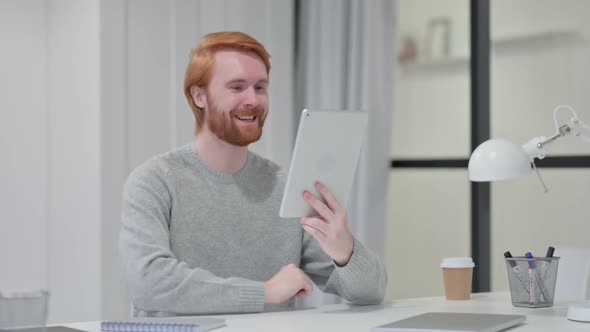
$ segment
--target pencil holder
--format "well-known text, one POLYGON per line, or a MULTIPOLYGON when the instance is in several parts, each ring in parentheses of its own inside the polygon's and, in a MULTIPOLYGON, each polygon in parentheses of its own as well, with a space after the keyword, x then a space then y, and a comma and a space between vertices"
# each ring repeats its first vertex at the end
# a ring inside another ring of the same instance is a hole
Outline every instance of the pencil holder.
POLYGON ((28 329, 25 331, 45 332, 46 328, 48 295, 47 291, 9 292, 0 290, 0 331, 14 331, 22 329, 28 329))
POLYGON ((555 286, 557 276, 559 257, 541 257, 535 258, 515 257, 513 258, 505 258, 512 302, 513 306, 518 307, 536 308, 553 306, 554 301, 555 286))

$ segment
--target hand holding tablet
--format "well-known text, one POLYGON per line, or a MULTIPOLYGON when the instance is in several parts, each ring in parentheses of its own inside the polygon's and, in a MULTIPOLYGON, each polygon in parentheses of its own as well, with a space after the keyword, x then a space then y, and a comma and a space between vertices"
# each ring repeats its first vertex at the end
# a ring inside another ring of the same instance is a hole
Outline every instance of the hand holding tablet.
POLYGON ((323 202, 308 191, 304 192, 304 198, 316 211, 320 215, 317 217, 305 217, 301 218, 301 223, 305 231, 315 238, 324 252, 334 260, 337 265, 342 266, 346 265, 353 253, 354 241, 353 237, 348 227, 348 214, 345 208, 343 208, 326 186, 318 182, 316 187, 323 197, 326 203, 323 202))
POLYGON ((346 207, 354 179, 367 121, 367 113, 351 111, 315 111, 303 110, 301 118, 294 150, 280 210, 280 216, 284 218, 301 217, 301 223, 305 231, 315 238, 324 252, 333 259, 336 264, 342 266, 346 265, 353 253, 354 239, 348 227, 348 215, 346 207))

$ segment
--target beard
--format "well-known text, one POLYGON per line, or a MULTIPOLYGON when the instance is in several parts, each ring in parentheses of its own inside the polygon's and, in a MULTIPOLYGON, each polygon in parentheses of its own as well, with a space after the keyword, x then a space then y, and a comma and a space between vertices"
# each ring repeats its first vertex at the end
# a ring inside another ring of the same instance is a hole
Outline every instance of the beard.
POLYGON ((262 135, 262 130, 267 114, 263 108, 259 106, 249 110, 241 108, 232 109, 229 113, 225 112, 219 110, 216 105, 212 103, 209 109, 206 117, 206 121, 209 128, 218 138, 232 145, 239 146, 246 146, 259 140, 262 135), (244 117, 255 116, 253 123, 247 126, 239 126, 237 121, 241 121, 236 116, 244 117))

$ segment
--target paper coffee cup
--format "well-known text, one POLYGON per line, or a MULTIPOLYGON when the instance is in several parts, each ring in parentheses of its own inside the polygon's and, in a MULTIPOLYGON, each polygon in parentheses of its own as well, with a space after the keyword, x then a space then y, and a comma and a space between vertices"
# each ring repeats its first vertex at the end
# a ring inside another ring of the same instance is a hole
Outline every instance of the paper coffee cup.
POLYGON ((447 300, 469 300, 471 296, 472 280, 474 263, 471 257, 453 257, 451 258, 445 258, 441 263, 441 267, 443 271, 443 276, 445 293, 447 300))

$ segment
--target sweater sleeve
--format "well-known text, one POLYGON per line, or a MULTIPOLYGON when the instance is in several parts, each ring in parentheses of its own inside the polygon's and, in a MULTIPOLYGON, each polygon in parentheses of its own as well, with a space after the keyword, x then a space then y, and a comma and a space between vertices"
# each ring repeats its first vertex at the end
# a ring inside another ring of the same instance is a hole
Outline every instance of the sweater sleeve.
POLYGON ((184 262, 178 260, 170 248, 169 229, 173 198, 163 176, 153 170, 144 168, 134 171, 128 178, 124 188, 122 214, 122 227, 120 232, 119 249, 128 290, 135 308, 144 311, 154 311, 178 314, 194 314, 259 312, 264 310, 264 287, 262 282, 254 281, 241 278, 221 278, 204 269, 190 267, 184 262))
POLYGON ((316 240, 304 231, 302 262, 301 267, 306 273, 322 291, 338 295, 354 304, 368 305, 381 303, 384 299, 387 282, 387 274, 383 264, 377 256, 359 240, 354 239, 353 253, 347 265, 339 268, 328 255, 324 253, 316 240))

